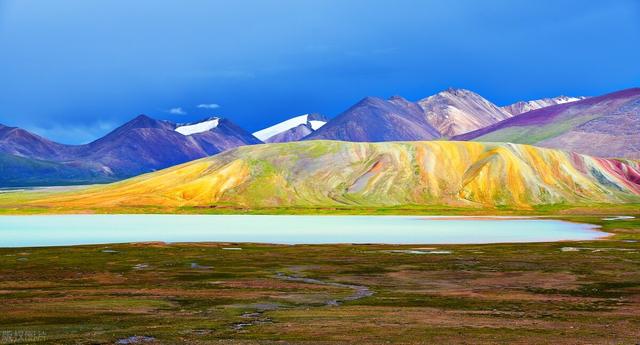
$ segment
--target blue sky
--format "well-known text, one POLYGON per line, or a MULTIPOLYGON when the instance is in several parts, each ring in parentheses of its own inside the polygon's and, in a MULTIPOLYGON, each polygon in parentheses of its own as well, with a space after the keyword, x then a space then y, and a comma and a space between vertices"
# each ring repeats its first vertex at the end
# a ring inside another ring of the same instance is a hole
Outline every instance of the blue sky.
POLYGON ((516 1, 430 1, 320 0, 224 1, 14 0, 0 0, 0 123, 26 128, 64 143, 89 142, 142 112, 156 118, 186 122, 212 115, 227 116, 250 132, 300 113, 320 112, 333 117, 366 95, 385 97, 401 95, 414 101, 451 86, 470 89, 501 105, 520 100, 560 95, 594 95, 640 85, 640 1, 516 1))

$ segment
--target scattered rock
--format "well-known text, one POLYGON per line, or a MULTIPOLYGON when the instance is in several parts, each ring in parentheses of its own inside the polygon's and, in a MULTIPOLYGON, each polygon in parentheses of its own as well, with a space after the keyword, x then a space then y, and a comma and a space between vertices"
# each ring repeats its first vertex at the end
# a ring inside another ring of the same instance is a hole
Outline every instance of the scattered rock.
POLYGON ((419 255, 428 254, 451 254, 452 252, 453 251, 445 250, 386 250, 382 252, 392 253, 413 254, 419 255))
POLYGON ((137 264, 133 266, 133 269, 140 270, 150 267, 149 266, 148 264, 137 264))
POLYGON ((213 267, 211 266, 206 266, 200 265, 194 262, 190 264, 190 267, 193 269, 210 269, 213 267))
POLYGON ((254 313, 245 313, 240 316, 243 318, 256 318, 261 316, 261 313, 257 312, 252 312, 254 313))
POLYGON ((207 329, 196 329, 191 331, 192 334, 197 335, 203 336, 206 335, 210 334, 214 331, 207 329))
MULTIPOLYGON (((263 315, 266 310, 259 310, 255 312, 248 312, 241 315, 240 317, 247 319, 251 319, 250 321, 237 323, 233 324, 232 328, 236 330, 241 330, 247 327, 255 325, 269 323, 273 323, 272 319, 267 317, 263 315)), ((269 309, 272 310, 274 309, 269 309)))
POLYGON ((246 327, 254 325, 256 323, 236 323, 233 325, 233 329, 237 330, 241 330, 246 327))
POLYGON ((608 247, 603 248, 583 247, 562 247, 560 251, 567 252, 589 251, 596 253, 595 252, 617 251, 630 252, 634 252, 639 251, 635 249, 625 248, 606 248, 608 247))
POLYGON ((156 338, 151 336, 132 336, 130 337, 117 340, 116 344, 122 345, 131 344, 139 344, 144 343, 153 342, 157 339, 156 338))
POLYGON ((609 221, 616 220, 624 220, 633 219, 636 217, 632 216, 616 216, 612 217, 603 218, 601 219, 609 221))

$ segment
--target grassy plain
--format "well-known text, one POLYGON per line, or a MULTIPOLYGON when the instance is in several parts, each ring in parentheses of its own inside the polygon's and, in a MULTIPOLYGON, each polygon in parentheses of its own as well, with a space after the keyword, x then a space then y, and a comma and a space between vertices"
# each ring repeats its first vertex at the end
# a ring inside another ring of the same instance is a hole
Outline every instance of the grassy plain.
MULTIPOLYGON (((150 344, 490 344, 637 344, 640 336, 640 219, 604 221, 602 216, 584 215, 588 210, 639 216, 638 207, 625 209, 579 208, 537 210, 567 220, 596 223, 615 236, 597 241, 515 244, 423 246, 383 245, 304 245, 290 246, 240 243, 122 244, 66 247, 0 249, 0 343, 110 344, 127 341, 150 344), (411 254, 414 249, 424 254, 411 254)), ((434 213, 443 211, 407 207, 394 209, 324 210, 333 213, 434 213)), ((319 213, 323 210, 301 211, 319 213)))

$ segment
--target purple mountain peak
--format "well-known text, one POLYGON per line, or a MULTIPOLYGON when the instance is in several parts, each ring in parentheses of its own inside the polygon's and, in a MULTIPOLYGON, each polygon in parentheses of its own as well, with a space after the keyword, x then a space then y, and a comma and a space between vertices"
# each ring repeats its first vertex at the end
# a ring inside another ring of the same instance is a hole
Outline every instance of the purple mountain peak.
POLYGON ((153 120, 152 118, 145 114, 141 114, 137 115, 133 120, 135 121, 140 120, 153 120))
POLYGON ((159 120, 152 118, 149 116, 144 114, 140 114, 130 121, 123 126, 128 126, 128 128, 136 128, 134 127, 143 128, 153 128, 158 127, 158 125, 163 123, 167 123, 168 121, 159 120))
POLYGON ((361 100, 354 105, 354 107, 361 106, 363 106, 371 104, 378 104, 385 101, 383 99, 373 96, 368 96, 361 99, 361 100))
POLYGON ((362 142, 397 141, 406 140, 430 140, 440 137, 440 133, 426 121, 422 108, 418 104, 396 96, 387 100, 376 97, 366 97, 308 136, 303 140, 316 140, 320 139, 362 142))

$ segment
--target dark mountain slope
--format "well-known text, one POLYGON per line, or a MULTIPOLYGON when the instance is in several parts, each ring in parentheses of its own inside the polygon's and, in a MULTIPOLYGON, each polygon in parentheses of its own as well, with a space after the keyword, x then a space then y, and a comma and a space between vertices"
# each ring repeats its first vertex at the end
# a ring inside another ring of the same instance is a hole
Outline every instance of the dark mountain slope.
POLYGON ((432 140, 440 137, 439 132, 426 121, 423 111, 418 104, 410 102, 403 98, 395 96, 388 100, 372 97, 366 97, 310 135, 303 140, 317 140, 322 139, 361 142, 432 140))

